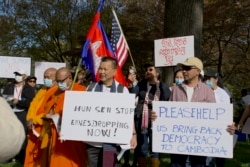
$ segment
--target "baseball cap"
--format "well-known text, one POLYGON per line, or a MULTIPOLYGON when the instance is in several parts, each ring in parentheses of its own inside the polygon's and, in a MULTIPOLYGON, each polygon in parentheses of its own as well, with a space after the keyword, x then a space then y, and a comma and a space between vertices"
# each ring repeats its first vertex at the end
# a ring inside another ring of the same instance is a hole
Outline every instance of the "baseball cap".
POLYGON ((219 73, 215 71, 209 71, 205 73, 205 76, 208 77, 213 77, 217 78, 219 75, 219 73))
POLYGON ((14 74, 25 75, 26 75, 26 71, 23 69, 17 69, 14 73, 14 74))
POLYGON ((191 66, 193 66, 201 70, 202 72, 203 68, 203 64, 201 60, 199 58, 195 57, 190 57, 186 59, 183 63, 179 63, 178 65, 191 66))
POLYGON ((36 82, 37 78, 34 76, 28 76, 26 80, 28 81, 32 79, 34 79, 36 82))

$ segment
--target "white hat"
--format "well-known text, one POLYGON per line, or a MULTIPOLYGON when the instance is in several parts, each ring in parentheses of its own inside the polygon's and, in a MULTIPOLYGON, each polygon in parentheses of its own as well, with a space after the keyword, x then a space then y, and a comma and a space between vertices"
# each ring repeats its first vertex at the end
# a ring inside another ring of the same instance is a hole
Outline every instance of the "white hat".
POLYGON ((19 69, 15 71, 14 74, 25 75, 26 75, 26 71, 23 69, 19 69))

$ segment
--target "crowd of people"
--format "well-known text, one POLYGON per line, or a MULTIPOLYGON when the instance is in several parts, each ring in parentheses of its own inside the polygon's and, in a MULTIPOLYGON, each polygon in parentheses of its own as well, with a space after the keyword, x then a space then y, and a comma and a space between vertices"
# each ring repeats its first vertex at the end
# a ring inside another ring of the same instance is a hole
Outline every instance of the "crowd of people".
MULTIPOLYGON (((195 57, 191 57, 178 65, 179 69, 175 72, 173 85, 167 86, 161 79, 161 69, 155 66, 153 62, 144 64, 145 75, 142 79, 138 76, 135 67, 130 67, 126 76, 127 82, 126 86, 119 84, 114 78, 116 72, 117 64, 116 59, 109 57, 102 57, 98 70, 99 82, 90 82, 91 74, 82 69, 76 74, 74 70, 63 67, 59 69, 49 68, 44 71, 44 84, 38 91, 36 88, 37 77, 33 76, 27 76, 25 71, 21 69, 14 71, 15 77, 15 81, 8 84, 4 89, 0 103, 7 103, 0 106, 6 112, 10 112, 12 116, 16 115, 16 120, 11 122, 16 123, 15 128, 21 132, 12 131, 16 134, 13 144, 15 148, 8 149, 6 145, 11 145, 11 136, 5 139, 0 137, 0 162, 15 159, 23 163, 25 167, 54 167, 58 166, 85 167, 116 167, 121 165, 124 167, 148 167, 160 167, 160 153, 152 152, 152 121, 157 119, 156 113, 153 109, 152 102, 157 101, 201 102, 212 103, 230 103, 230 96, 224 89, 219 74, 215 71, 209 71, 202 75, 203 69, 203 64, 201 60, 195 57), (135 107, 133 129, 131 136, 130 146, 134 151, 133 163, 130 162, 130 150, 126 151, 123 156, 124 161, 123 164, 117 160, 116 155, 120 149, 117 144, 74 141, 64 141, 60 140, 60 133, 57 129, 52 119, 56 116, 62 117, 65 92, 66 90, 79 91, 104 92, 117 93, 135 93, 135 107), (75 83, 74 81, 74 75, 78 75, 75 83), (25 133, 28 137, 23 137, 25 133), (6 140, 6 144, 2 143, 6 140)), ((214 163, 217 167, 221 167, 225 166, 225 159, 200 156, 171 154, 171 167, 185 167, 189 165, 192 167, 204 167, 209 166, 214 163)), ((230 134, 234 134, 235 128, 234 123, 228 122, 227 130, 230 134)), ((6 127, 0 127, 7 134, 10 130, 6 127)), ((249 112, 249 108, 247 108, 245 112, 249 112)))

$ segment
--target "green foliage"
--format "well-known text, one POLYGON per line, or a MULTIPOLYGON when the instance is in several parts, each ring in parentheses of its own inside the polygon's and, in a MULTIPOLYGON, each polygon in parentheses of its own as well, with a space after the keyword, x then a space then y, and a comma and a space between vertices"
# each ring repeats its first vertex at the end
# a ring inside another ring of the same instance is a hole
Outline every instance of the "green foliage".
MULTIPOLYGON (((98 5, 98 0, 70 0, 66 1, 32 0, 34 1, 22 0, 17 1, 11 0, 0 4, 0 24, 1 28, 0 35, 0 51, 1 55, 19 56, 28 56, 32 57, 32 61, 47 61, 66 62, 71 66, 76 66, 79 58, 81 49, 87 32, 91 24, 93 17, 98 5)), ((223 80, 235 97, 240 96, 240 89, 249 87, 250 81, 249 65, 250 27, 249 21, 250 19, 250 0, 240 0, 236 1, 232 0, 225 1, 221 0, 205 0, 204 13, 202 45, 202 59, 206 70, 211 69, 217 70, 223 74, 223 80)), ((138 73, 143 77, 143 63, 153 60, 154 40, 163 38, 165 10, 165 0, 147 0, 133 1, 127 0, 119 1, 107 0, 101 15, 101 20, 108 35, 110 34, 111 24, 111 8, 114 7, 116 11, 132 54, 138 73)), ((125 72, 132 63, 130 57, 123 68, 125 72)), ((185 26, 183 22, 175 21, 185 26)), ((169 22, 169 26, 171 29, 172 22, 169 22)), ((173 12, 170 18, 175 16, 173 12)), ((184 12, 184 8, 179 10, 184 12)), ((184 19, 188 15, 183 15, 184 19)), ((180 29, 184 27, 177 28, 174 29, 180 29)))

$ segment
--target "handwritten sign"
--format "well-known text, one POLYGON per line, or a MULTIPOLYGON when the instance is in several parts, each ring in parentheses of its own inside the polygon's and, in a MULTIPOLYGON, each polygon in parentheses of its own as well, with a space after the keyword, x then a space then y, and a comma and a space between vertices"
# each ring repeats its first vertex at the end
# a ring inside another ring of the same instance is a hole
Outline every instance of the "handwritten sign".
POLYGON ((156 152, 183 154, 203 156, 220 157, 233 158, 233 135, 230 135, 227 131, 227 126, 233 122, 233 109, 232 104, 201 103, 175 102, 159 102, 153 101, 153 108, 156 112, 158 117, 153 123, 153 151, 156 152))
POLYGON ((19 69, 24 69, 26 71, 27 75, 30 75, 31 62, 31 58, 27 57, 20 57, 4 56, 0 56, 0 66, 1 68, 0 73, 0 77, 3 78, 14 78, 15 76, 13 72, 14 72, 19 69))
POLYGON ((58 69, 62 67, 66 67, 66 63, 50 62, 35 62, 35 75, 37 78, 37 84, 43 84, 44 74, 45 70, 49 68, 54 68, 58 69))
POLYGON ((62 138, 68 140, 73 140, 93 142, 125 144, 129 144, 132 136, 134 114, 135 100, 135 95, 131 94, 114 93, 96 92, 88 92, 70 91, 66 91, 64 102, 64 106, 63 113, 61 129, 62 138))
POLYGON ((167 66, 173 66, 185 61, 187 57, 193 57, 194 55, 194 36, 185 36, 181 37, 169 38, 155 40, 154 43, 155 50, 154 51, 155 61, 155 65, 156 67, 167 66))

